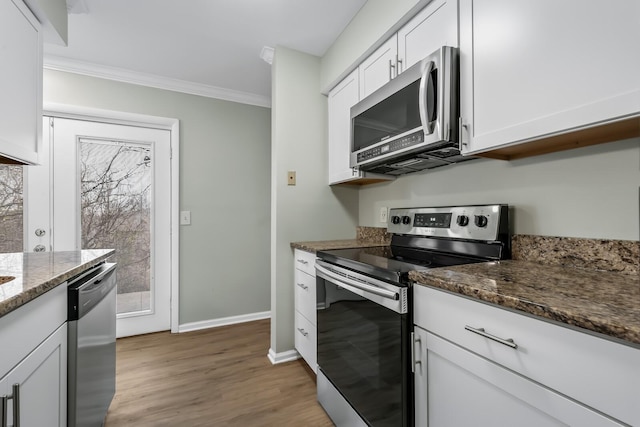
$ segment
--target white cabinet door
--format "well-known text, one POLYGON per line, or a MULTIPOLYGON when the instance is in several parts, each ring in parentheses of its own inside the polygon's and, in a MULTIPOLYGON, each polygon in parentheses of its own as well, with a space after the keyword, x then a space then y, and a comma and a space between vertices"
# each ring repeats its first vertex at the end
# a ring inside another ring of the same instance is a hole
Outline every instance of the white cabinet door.
POLYGON ((397 37, 395 34, 366 59, 362 62, 358 68, 359 74, 360 99, 363 99, 388 82, 397 75, 396 65, 397 59, 397 37))
POLYGON ((415 327, 415 334, 421 341, 414 342, 417 361, 416 370, 416 426, 444 427, 516 425, 520 427, 585 426, 618 426, 622 425, 541 385, 461 348, 437 336, 415 327))
POLYGON ((464 153, 475 153, 559 134, 640 114, 640 48, 640 3, 636 0, 621 0, 605 4, 596 0, 528 0, 515 2, 510 0, 460 0, 460 44, 462 140, 464 153))
POLYGON ((398 52, 398 63, 399 73, 410 67, 443 46, 458 47, 458 6, 456 0, 435 0, 430 3, 404 26, 397 32, 398 52))
POLYGON ((317 373, 317 328, 299 312, 295 311, 295 336, 294 340, 296 349, 307 363, 314 373, 317 373))
POLYGON ((359 177, 358 171, 353 169, 349 166, 350 156, 350 145, 351 125, 350 108, 359 101, 358 70, 355 70, 334 88, 328 93, 328 152, 329 184, 341 183, 359 177))
POLYGON ((360 171, 356 168, 351 168, 349 164, 351 147, 351 119, 350 110, 359 100, 359 81, 358 70, 355 70, 328 93, 328 168, 329 184, 354 183, 364 180, 375 182, 392 180, 396 177, 368 173, 360 171))
MULTIPOLYGON (((66 426, 67 420, 67 327, 66 323, 61 326, 39 346, 22 361, 0 381, 0 395, 10 395, 14 384, 19 384, 19 414, 21 427, 66 426)), ((9 425, 14 425, 15 420, 12 408, 13 400, 8 403, 8 412, 7 417, 9 425)))
POLYGON ((42 36, 40 24, 21 0, 0 0, 0 71, 0 151, 0 158, 4 158, 2 162, 13 161, 20 163, 34 164, 38 163, 38 153, 41 142, 42 126, 41 122, 42 110, 42 36))

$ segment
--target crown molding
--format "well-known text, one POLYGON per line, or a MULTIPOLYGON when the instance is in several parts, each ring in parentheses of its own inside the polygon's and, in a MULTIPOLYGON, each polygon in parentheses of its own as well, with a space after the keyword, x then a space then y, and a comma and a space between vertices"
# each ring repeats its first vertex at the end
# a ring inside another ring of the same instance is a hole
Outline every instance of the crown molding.
POLYGON ((167 90, 217 99, 264 107, 271 108, 271 97, 259 95, 181 80, 127 70, 119 68, 88 63, 51 55, 44 55, 44 65, 45 69, 72 73, 127 83, 167 90))

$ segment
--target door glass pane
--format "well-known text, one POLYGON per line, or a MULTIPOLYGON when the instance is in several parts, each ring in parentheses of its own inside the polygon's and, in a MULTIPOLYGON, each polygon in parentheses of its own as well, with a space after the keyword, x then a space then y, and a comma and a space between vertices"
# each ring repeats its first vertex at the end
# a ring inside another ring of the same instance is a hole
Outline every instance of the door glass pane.
POLYGON ((150 147, 144 145, 82 138, 79 145, 80 159, 81 226, 81 244, 83 249, 108 248, 116 248, 115 260, 118 264, 117 283, 117 314, 147 312, 151 310, 151 259, 150 248, 152 164, 150 147))
POLYGON ((0 253, 23 252, 23 167, 15 165, 0 165, 0 253))

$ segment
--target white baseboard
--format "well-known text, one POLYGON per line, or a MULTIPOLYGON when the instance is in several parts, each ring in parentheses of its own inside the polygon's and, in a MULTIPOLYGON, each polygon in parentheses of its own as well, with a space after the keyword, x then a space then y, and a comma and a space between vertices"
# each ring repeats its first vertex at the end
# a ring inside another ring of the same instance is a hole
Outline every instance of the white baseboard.
POLYGON ((301 356, 295 349, 283 352, 277 353, 271 348, 270 348, 268 353, 268 357, 272 364, 276 364, 283 363, 299 359, 301 356))
POLYGON ((260 312, 222 318, 188 323, 179 325, 178 330, 179 333, 188 332, 205 329, 241 323, 270 318, 272 313, 269 311, 264 312, 260 312))

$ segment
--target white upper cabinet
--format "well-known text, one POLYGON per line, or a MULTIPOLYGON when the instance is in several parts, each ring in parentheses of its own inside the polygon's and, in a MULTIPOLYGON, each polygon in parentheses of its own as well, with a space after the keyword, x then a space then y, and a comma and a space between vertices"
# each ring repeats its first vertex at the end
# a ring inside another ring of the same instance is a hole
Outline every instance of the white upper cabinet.
POLYGON ((0 0, 0 79, 0 92, 2 96, 0 100, 0 163, 13 163, 38 164, 38 150, 41 145, 42 121, 42 36, 40 24, 21 0, 0 0))
POLYGON ((360 91, 360 100, 369 95, 412 65, 418 62, 441 47, 446 46, 458 47, 458 14, 457 1, 451 0, 435 0, 430 3, 366 59, 359 65, 360 91))
POLYGON ((341 183, 354 177, 359 173, 349 167, 350 151, 350 108, 359 101, 358 92, 358 73, 357 69, 348 76, 331 91, 328 96, 328 118, 329 184, 341 183))
POLYGON ((640 3, 636 0, 621 0, 604 4, 595 0, 528 0, 515 2, 510 0, 460 0, 461 115, 463 152, 471 154, 517 145, 521 143, 555 136, 640 115, 640 47, 640 3))
POLYGON ((330 92, 328 96, 328 168, 329 184, 378 182, 384 180, 390 180, 395 178, 360 171, 356 168, 351 168, 349 164, 351 143, 350 141, 351 129, 350 108, 359 101, 358 84, 358 70, 355 70, 334 88, 330 92))
POLYGON ((443 46, 458 47, 458 5, 456 0, 434 0, 399 30, 397 34, 398 52, 398 68, 400 73, 420 61, 443 46))
POLYGON ((397 38, 395 34, 366 59, 358 67, 360 83, 360 99, 363 99, 388 82, 397 75, 396 67, 397 59, 397 38))
POLYGON ((328 139, 329 161, 329 184, 338 184, 342 183, 363 184, 395 179, 395 177, 362 172, 355 168, 349 167, 351 128, 351 120, 350 111, 351 107, 384 85, 403 71, 443 46, 458 47, 458 14, 457 1, 447 0, 435 0, 430 3, 397 32, 370 55, 350 74, 328 93, 328 139))

